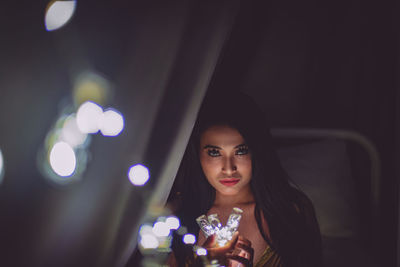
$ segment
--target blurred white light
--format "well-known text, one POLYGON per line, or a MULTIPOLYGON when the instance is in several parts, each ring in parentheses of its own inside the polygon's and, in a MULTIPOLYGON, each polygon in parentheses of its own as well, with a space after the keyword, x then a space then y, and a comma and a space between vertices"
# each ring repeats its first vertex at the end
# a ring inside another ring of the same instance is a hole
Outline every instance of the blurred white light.
POLYGON ((109 109, 103 113, 99 122, 99 126, 101 133, 105 136, 115 136, 119 135, 122 131, 124 127, 124 121, 123 117, 118 111, 111 109, 109 109))
POLYGON ((168 226, 165 222, 156 222, 154 225, 152 230, 154 234, 158 237, 165 237, 169 235, 170 231, 169 227, 168 226))
POLYGON ((203 248, 199 248, 196 250, 196 254, 199 256, 206 256, 207 254, 207 250, 203 248))
POLYGON ((48 6, 47 11, 45 15, 45 26, 48 31, 51 31, 56 30, 62 27, 63 26, 70 20, 74 13, 76 8, 76 1, 52 1, 48 6))
POLYGON ((79 129, 82 133, 97 133, 99 130, 99 123, 102 117, 103 113, 103 109, 97 104, 93 102, 89 101, 87 101, 80 106, 77 112, 76 119, 77 124, 79 129))
POLYGON ((85 142, 87 138, 87 134, 83 133, 79 130, 75 116, 71 115, 65 121, 63 126, 61 135, 62 139, 73 147, 75 147, 81 145, 85 142))
POLYGON ((151 234, 145 234, 141 236, 141 240, 140 243, 143 248, 148 249, 154 249, 158 247, 159 246, 159 242, 155 236, 151 234))
POLYGON ((50 164, 55 173, 63 177, 70 176, 74 173, 76 166, 76 157, 75 153, 73 149, 70 145, 65 142, 58 142, 52 148, 49 156, 50 164))
POLYGON ((143 186, 148 181, 150 176, 149 173, 148 169, 144 166, 140 164, 135 164, 137 165, 134 165, 129 169, 128 176, 132 184, 138 186, 143 186))
POLYGON ((153 227, 150 225, 146 224, 141 226, 139 231, 140 235, 149 234, 151 234, 153 231, 153 227))
POLYGON ((192 234, 185 234, 183 237, 183 242, 186 244, 195 244, 196 242, 196 237, 192 234))
POLYGON ((3 172, 4 166, 4 162, 3 155, 1 149, 0 150, 0 183, 1 181, 1 180, 3 172))
POLYGON ((174 216, 172 216, 167 218, 165 223, 166 223, 169 228, 170 229, 175 230, 179 228, 180 226, 180 222, 178 218, 174 216))

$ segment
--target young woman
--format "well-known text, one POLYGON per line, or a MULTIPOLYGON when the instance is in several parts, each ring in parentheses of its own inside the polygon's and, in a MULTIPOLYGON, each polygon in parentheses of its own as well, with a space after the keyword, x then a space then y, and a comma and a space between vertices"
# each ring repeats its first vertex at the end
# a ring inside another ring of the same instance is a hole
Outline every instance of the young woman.
MULTIPOLYGON (((233 93, 208 95, 204 101, 168 201, 190 233, 198 235, 197 244, 207 248, 209 257, 218 259, 221 264, 238 264, 242 266, 302 266, 306 267, 322 266, 321 240, 319 229, 311 202, 301 191, 290 184, 288 176, 281 166, 273 146, 271 136, 262 112, 248 96, 240 93, 233 93), (216 247, 214 237, 206 239, 196 223, 196 218, 201 215, 217 213, 224 226, 234 206, 243 209, 242 217, 238 230, 232 241, 223 247, 216 247)), ((173 251, 169 261, 171 265, 182 266, 196 265, 196 261, 190 248, 174 238, 173 251)))

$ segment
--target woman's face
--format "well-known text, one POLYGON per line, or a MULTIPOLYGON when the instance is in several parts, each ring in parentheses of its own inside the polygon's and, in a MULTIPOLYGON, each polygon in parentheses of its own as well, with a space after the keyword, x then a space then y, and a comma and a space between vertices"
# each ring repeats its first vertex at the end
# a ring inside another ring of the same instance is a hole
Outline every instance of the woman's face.
POLYGON ((200 140, 200 148, 199 152, 200 162, 204 173, 209 183, 215 188, 217 192, 223 195, 235 195, 243 190, 249 190, 252 171, 251 155, 243 137, 237 130, 228 126, 218 125, 220 126, 212 126, 202 133, 200 140))

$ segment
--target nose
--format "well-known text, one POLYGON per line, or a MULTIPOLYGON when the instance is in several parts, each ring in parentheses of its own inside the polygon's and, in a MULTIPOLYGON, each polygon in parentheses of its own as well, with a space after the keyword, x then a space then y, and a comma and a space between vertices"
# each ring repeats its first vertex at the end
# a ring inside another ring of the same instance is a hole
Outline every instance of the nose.
POLYGON ((227 176, 231 176, 233 173, 237 171, 237 167, 233 158, 225 158, 222 168, 222 172, 226 174, 227 176))

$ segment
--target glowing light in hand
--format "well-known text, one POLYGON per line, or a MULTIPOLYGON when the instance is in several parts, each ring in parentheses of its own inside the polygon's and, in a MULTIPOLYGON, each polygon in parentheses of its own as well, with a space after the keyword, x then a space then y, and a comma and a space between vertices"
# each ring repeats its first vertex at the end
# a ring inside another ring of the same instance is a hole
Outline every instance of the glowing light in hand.
POLYGON ((49 157, 50 164, 55 173, 61 176, 65 177, 70 176, 74 173, 76 166, 76 156, 74 151, 70 145, 65 142, 57 142, 53 147, 50 152, 49 157))
POLYGON ((196 220, 206 237, 208 237, 214 234, 216 235, 217 242, 219 246, 224 246, 228 241, 232 239, 233 235, 237 230, 239 226, 239 223, 241 219, 243 211, 240 209, 235 207, 230 215, 228 219, 227 225, 222 227, 217 214, 212 214, 208 216, 208 218, 204 215, 202 215, 196 219, 196 220))
POLYGON ((45 16, 45 26, 47 30, 47 31, 51 31, 56 30, 62 27, 63 26, 70 20, 74 13, 76 8, 76 1, 53 1, 48 5, 47 10, 45 16))

